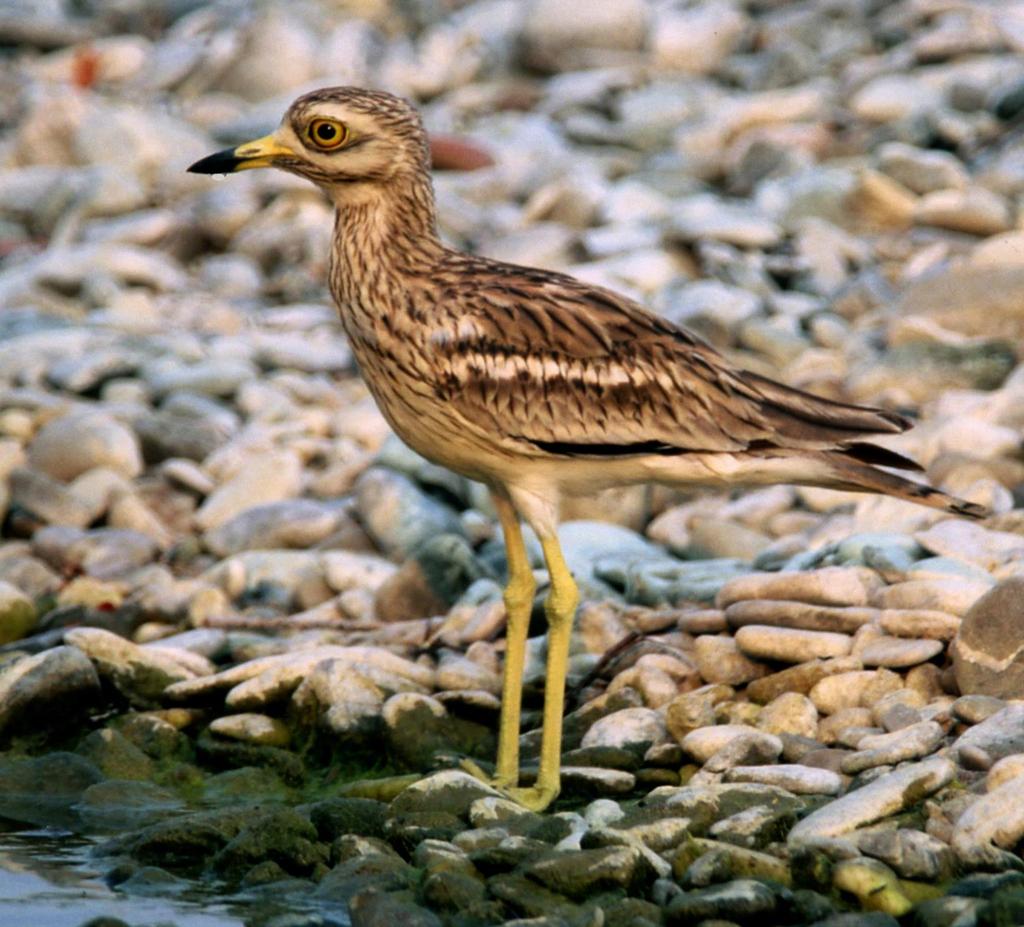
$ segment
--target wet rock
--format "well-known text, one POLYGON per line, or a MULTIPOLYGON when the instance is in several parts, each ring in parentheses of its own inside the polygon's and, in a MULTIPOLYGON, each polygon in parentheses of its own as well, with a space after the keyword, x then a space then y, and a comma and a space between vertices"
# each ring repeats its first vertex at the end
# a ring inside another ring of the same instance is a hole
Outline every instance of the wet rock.
POLYGON ((437 752, 457 750, 472 755, 490 757, 494 748, 494 736, 492 731, 477 723, 453 717, 437 699, 411 693, 403 693, 393 696, 384 703, 383 714, 386 740, 390 753, 410 769, 420 769, 428 767, 437 752))
POLYGON ((211 861, 213 870, 230 879, 241 876, 256 864, 268 860, 275 862, 286 872, 298 876, 308 875, 319 865, 323 865, 327 858, 327 847, 317 842, 317 831, 307 817, 290 808, 260 809, 216 854, 211 861))
POLYGON ((13 821, 44 826, 73 826, 76 821, 75 807, 87 789, 103 779, 103 775, 92 762, 75 754, 60 751, 29 759, 3 759, 0 763, 0 815, 13 821))
POLYGON ((529 876, 551 890, 581 901, 597 892, 615 888, 622 888, 634 893, 653 878, 653 872, 642 853, 636 847, 605 847, 596 849, 580 850, 559 854, 532 864, 526 870, 529 876))
POLYGON ((75 751, 95 763, 104 775, 112 779, 129 780, 147 780, 153 776, 154 767, 151 759, 122 734, 115 729, 107 728, 93 731, 84 738, 75 751))
POLYGON ((170 817, 184 808, 184 803, 172 792, 148 782, 119 779, 110 779, 90 786, 84 790, 74 808, 85 826, 92 830, 113 832, 139 829, 170 817))
POLYGON ((680 925, 696 923, 713 919, 721 919, 726 921, 758 919, 771 916, 777 909, 780 901, 770 887, 760 882, 748 879, 737 879, 721 884, 682 893, 671 901, 666 910, 666 920, 669 925, 680 925))

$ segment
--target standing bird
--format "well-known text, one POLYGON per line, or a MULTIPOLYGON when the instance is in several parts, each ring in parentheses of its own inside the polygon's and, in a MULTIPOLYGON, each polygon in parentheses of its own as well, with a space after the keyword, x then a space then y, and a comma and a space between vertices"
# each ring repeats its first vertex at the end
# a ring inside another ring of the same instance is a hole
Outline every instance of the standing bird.
POLYGON ((795 483, 893 495, 957 514, 980 517, 986 510, 880 468, 921 469, 915 462, 865 439, 907 430, 909 421, 889 411, 829 401, 734 367, 705 342, 621 295, 562 274, 503 263, 449 249, 438 239, 427 136, 415 107, 389 93, 339 86, 309 93, 294 101, 274 134, 203 158, 188 169, 205 175, 271 166, 305 177, 321 187, 337 208, 328 281, 354 354, 381 411, 396 433, 421 455, 488 486, 503 530, 507 553, 507 642, 495 785, 528 808, 545 809, 559 793, 564 686, 572 621, 580 597, 559 545, 556 528, 561 497, 650 480, 677 487, 795 483), (536 587, 520 528, 520 517, 537 533, 549 573, 547 671, 540 764, 535 786, 518 788, 520 708, 525 642, 536 587))

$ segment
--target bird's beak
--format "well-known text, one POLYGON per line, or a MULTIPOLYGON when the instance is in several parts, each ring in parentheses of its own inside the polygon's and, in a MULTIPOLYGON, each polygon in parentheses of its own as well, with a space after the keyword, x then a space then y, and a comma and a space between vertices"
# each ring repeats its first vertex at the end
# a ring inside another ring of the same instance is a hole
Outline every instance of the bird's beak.
POLYGON ((238 146, 211 154, 188 167, 188 172, 203 174, 225 174, 250 169, 274 166, 276 158, 295 155, 293 151, 279 142, 273 134, 238 146))

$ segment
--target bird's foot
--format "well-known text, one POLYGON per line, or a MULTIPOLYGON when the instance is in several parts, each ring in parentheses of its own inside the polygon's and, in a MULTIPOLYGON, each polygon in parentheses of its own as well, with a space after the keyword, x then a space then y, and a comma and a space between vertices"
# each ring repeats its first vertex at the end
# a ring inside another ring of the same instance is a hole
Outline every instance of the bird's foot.
POLYGON ((517 776, 510 776, 490 775, 474 761, 464 757, 460 762, 460 768, 482 782, 503 793, 517 784, 517 776))
POLYGON ((459 763, 462 769, 516 803, 529 810, 537 812, 545 810, 554 800, 560 791, 557 787, 543 786, 517 787, 517 777, 492 776, 486 773, 478 764, 468 759, 464 759, 459 763))

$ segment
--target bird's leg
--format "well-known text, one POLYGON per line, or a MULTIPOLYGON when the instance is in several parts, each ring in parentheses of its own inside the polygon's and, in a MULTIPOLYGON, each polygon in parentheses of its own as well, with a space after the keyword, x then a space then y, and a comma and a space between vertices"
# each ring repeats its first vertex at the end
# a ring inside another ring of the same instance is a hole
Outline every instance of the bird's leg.
POLYGON ((511 797, 532 810, 544 810, 560 792, 560 770, 564 693, 572 625, 579 600, 578 588, 564 560, 557 537, 553 535, 541 539, 545 559, 550 575, 550 591, 545 603, 548 625, 548 646, 540 764, 536 784, 531 788, 514 789, 508 790, 511 797))
MULTIPOLYGON (((507 619, 506 628, 506 647, 496 769, 492 784, 504 791, 518 785, 519 767, 519 746, 522 686, 525 657, 525 646, 536 584, 529 562, 517 514, 507 497, 494 493, 492 497, 503 530, 508 568, 508 582, 504 592, 507 619)), ((478 777, 485 778, 475 764, 465 761, 464 767, 478 777)))

